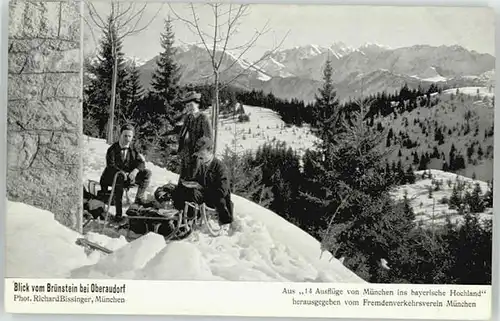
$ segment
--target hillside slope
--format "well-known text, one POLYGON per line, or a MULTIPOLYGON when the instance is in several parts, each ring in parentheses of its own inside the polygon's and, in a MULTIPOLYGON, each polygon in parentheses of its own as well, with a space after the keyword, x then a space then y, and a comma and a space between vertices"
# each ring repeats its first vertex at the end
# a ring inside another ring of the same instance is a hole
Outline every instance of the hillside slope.
MULTIPOLYGON (((463 216, 459 215, 457 209, 451 209, 447 203, 452 196, 453 188, 463 183, 463 188, 462 195, 466 192, 472 193, 478 183, 483 197, 488 190, 488 185, 486 182, 469 178, 440 170, 428 170, 424 171, 415 171, 416 181, 414 184, 407 184, 401 185, 394 189, 392 196, 399 201, 404 199, 405 191, 415 214, 415 219, 418 224, 422 224, 429 227, 433 225, 437 226, 445 224, 448 217, 454 225, 463 223, 463 216), (429 189, 432 189, 432 193, 429 193, 429 189)), ((491 220, 493 217, 493 208, 486 208, 484 212, 476 214, 479 220, 491 220)))
MULTIPOLYGON (((70 271, 61 272, 57 275, 69 274, 73 277, 90 278, 167 279, 272 281, 365 282, 335 259, 330 261, 331 255, 324 253, 320 259, 320 244, 314 238, 275 214, 249 201, 235 195, 233 199, 235 206, 235 229, 229 235, 213 238, 203 233, 194 233, 186 240, 166 244, 162 237, 155 234, 151 234, 128 244, 119 235, 112 239, 107 236, 92 234, 88 236, 93 240, 117 251, 108 257, 101 257, 95 253, 89 258, 80 258, 80 265, 73 264, 70 271)), ((29 276, 36 273, 38 261, 32 263, 29 257, 40 257, 40 253, 53 241, 61 242, 69 246, 74 242, 77 235, 60 236, 59 230, 64 229, 54 222, 58 230, 51 234, 42 226, 42 231, 37 231, 37 224, 26 230, 27 235, 47 234, 43 248, 39 247, 40 241, 37 237, 25 237, 21 242, 14 233, 8 234, 8 242, 13 248, 8 251, 16 250, 13 244, 23 244, 24 250, 23 255, 9 263, 9 276, 29 276), (22 265, 27 267, 19 273, 16 267, 22 265)), ((105 163, 105 155, 108 145, 102 140, 84 137, 84 179, 98 180, 105 163)), ((168 182, 177 180, 177 175, 147 162, 147 166, 152 172, 152 182, 147 192, 149 196, 158 187, 168 182)), ((7 217, 9 226, 19 226, 17 210, 9 210, 7 217)), ((26 212, 36 222, 37 209, 29 208, 26 212)), ((54 257, 52 262, 66 261, 65 254, 60 253, 60 257, 54 257)), ((131 190, 130 197, 134 197, 135 190, 131 190)))
MULTIPOLYGON (((300 155, 304 153, 306 149, 311 149, 318 140, 312 133, 309 127, 305 125, 301 127, 295 126, 287 126, 277 113, 267 108, 245 105, 243 107, 245 112, 249 117, 249 122, 239 122, 233 117, 220 116, 217 149, 217 154, 222 155, 227 147, 234 152, 239 153, 246 151, 256 151, 258 147, 266 143, 271 143, 279 141, 285 143, 300 155)), ((205 111, 211 120, 210 112, 210 108, 205 111)))
MULTIPOLYGON (((457 174, 486 181, 493 180, 493 131, 494 121, 493 94, 487 87, 466 87, 464 88, 456 88, 444 91, 440 94, 434 94, 431 98, 432 106, 427 106, 422 100, 417 100, 417 107, 410 111, 398 112, 383 118, 379 118, 374 122, 377 127, 378 123, 394 133, 389 146, 394 149, 390 157, 390 162, 401 162, 405 169, 412 163, 416 171, 423 154, 427 153, 431 158, 426 168, 442 170, 446 161, 448 167, 450 163, 450 153, 453 144, 456 150, 455 155, 464 157, 465 167, 456 171, 457 174)), ((387 141, 383 141, 381 148, 388 148, 387 141)))
MULTIPOLYGON (((346 268, 326 252, 321 256, 320 245, 314 238, 270 211, 235 195, 233 199, 235 206, 235 228, 230 234, 214 238, 200 232, 195 232, 187 239, 166 244, 162 236, 150 233, 130 243, 122 236, 111 237, 95 233, 88 233, 87 238, 116 252, 108 256, 94 251, 88 257, 83 249, 75 244, 76 239, 82 236, 56 222, 51 213, 20 203, 8 202, 7 221, 7 277, 112 278, 161 280, 220 280, 243 281, 296 281, 365 283, 362 279, 346 268), (50 264, 41 264, 48 259, 50 264)), ((86 179, 98 180, 104 165, 107 146, 105 141, 86 137, 84 143, 84 173, 86 179)), ((147 192, 152 193, 157 187, 177 178, 176 174, 148 163, 147 167, 153 171, 152 183, 147 192)), ((132 189, 130 197, 136 192, 132 189)))

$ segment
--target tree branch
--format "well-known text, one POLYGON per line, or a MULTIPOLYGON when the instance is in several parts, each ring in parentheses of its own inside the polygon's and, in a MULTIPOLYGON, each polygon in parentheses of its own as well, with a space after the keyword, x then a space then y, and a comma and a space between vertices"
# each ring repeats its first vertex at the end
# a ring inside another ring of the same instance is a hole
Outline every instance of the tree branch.
MULTIPOLYGON (((230 69, 239 61, 241 57, 253 47, 255 43, 259 38, 261 36, 266 33, 257 31, 255 35, 253 36, 249 42, 243 45, 243 50, 238 56, 234 62, 227 68, 224 71, 224 72, 230 69)), ((267 25, 266 23, 266 25, 265 28, 267 25)))
POLYGON ((95 36, 93 28, 89 21, 83 16, 82 18, 85 23, 88 27, 88 28, 90 31, 91 37, 92 35, 92 41, 93 39, 94 43, 96 46, 97 48, 98 41, 96 40, 96 36, 95 36))
MULTIPOLYGON (((232 4, 230 4, 230 7, 228 15, 228 20, 227 25, 228 23, 227 33, 223 47, 222 52, 225 53, 227 48, 228 41, 232 34, 232 30, 233 26, 238 20, 243 9, 245 8, 244 5, 240 5, 238 10, 234 19, 231 19, 232 8, 232 4)), ((217 65, 217 69, 219 69, 222 63, 224 54, 223 56, 222 54, 217 65)))
POLYGON ((122 11, 120 7, 120 2, 116 2, 117 10, 116 8, 117 13, 115 17, 115 18, 118 22, 122 17, 126 16, 128 12, 132 10, 133 7, 135 7, 135 5, 134 3, 130 4, 129 5, 126 9, 122 11))
MULTIPOLYGON (((328 236, 330 232, 333 221, 338 213, 345 205, 349 198, 349 195, 346 196, 341 198, 341 202, 339 206, 338 206, 333 214, 330 219, 328 225, 325 235, 328 236)), ((321 255, 326 250, 322 245, 321 251, 321 255)))
POLYGON ((198 19, 196 15, 193 3, 190 3, 190 8, 193 16, 194 22, 191 21, 187 19, 182 18, 172 7, 170 3, 168 4, 170 9, 173 13, 179 20, 196 29, 196 32, 192 32, 198 35, 211 59, 213 59, 213 58, 206 42, 204 37, 204 33, 200 30, 198 23, 198 19))
POLYGON ((126 21, 123 25, 130 23, 135 19, 136 19, 136 22, 134 26, 128 31, 124 32, 120 39, 122 39, 128 36, 129 36, 140 33, 141 32, 150 26, 151 23, 156 19, 160 12, 163 7, 164 4, 162 3, 159 8, 151 19, 141 28, 137 29, 138 26, 141 21, 147 5, 145 5, 132 17, 126 21))
MULTIPOLYGON (((278 50, 281 46, 285 40, 287 35, 291 32, 289 30, 277 47, 270 51, 269 51, 259 59, 255 61, 246 68, 239 73, 230 80, 225 83, 221 88, 225 88, 226 87, 231 83, 242 75, 246 71, 253 68, 258 64, 268 58, 278 50)), ((225 71, 229 69, 229 68, 225 70, 225 71)))
POLYGON ((90 1, 86 1, 87 4, 89 9, 89 16, 94 24, 100 29, 104 29, 106 25, 106 24, 101 17, 97 12, 94 6, 90 1), (96 19, 98 18, 100 20, 100 24, 96 19))
MULTIPOLYGON (((219 69, 218 67, 215 62, 216 48, 217 41, 218 23, 218 4, 214 4, 216 5, 212 5, 212 6, 214 13, 215 24, 214 33, 213 49, 212 53, 213 53, 212 59, 212 63, 214 70, 214 71, 218 73, 219 69)), ((221 58, 220 59, 222 60, 225 54, 224 50, 221 54, 221 58)))
MULTIPOLYGON (((126 26, 133 21, 136 17, 140 15, 141 17, 145 10, 147 5, 145 4, 141 9, 130 16, 129 17, 125 17, 125 15, 121 15, 116 17, 117 21, 120 21, 121 17, 125 18, 127 19, 120 24, 119 22, 118 27, 120 28, 126 26)), ((140 21, 140 18, 137 20, 140 21)))

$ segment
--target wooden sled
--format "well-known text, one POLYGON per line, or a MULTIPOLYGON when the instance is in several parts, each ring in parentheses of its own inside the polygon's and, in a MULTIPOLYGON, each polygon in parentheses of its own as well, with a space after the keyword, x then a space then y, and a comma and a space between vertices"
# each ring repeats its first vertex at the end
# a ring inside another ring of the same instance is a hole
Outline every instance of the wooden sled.
MULTIPOLYGON (((205 227, 208 231, 210 235, 215 237, 221 235, 222 228, 213 224, 210 220, 217 220, 214 209, 210 208, 204 204, 199 205, 191 202, 186 202, 183 211, 172 210, 161 211, 163 217, 127 216, 128 224, 117 229, 126 228, 126 239, 130 242, 147 233, 152 232, 158 233, 162 224, 168 224, 172 230, 168 235, 164 236, 167 242, 172 241, 186 239, 193 231, 202 229, 205 227), (136 237, 131 236, 131 227, 134 221, 143 223, 146 228, 145 232, 136 237), (189 217, 183 213, 188 213, 189 208, 193 209, 194 217, 189 217), (151 225, 153 226, 152 231, 147 227, 151 225)), ((90 250, 97 250, 106 254, 111 254, 113 251, 96 243, 90 241, 84 238, 78 238, 75 243, 90 250)))
POLYGON ((184 239, 190 235, 194 230, 206 230, 210 236, 219 236, 223 230, 217 222, 216 211, 205 204, 196 204, 192 202, 186 202, 183 210, 179 211, 173 208, 159 208, 155 209, 148 207, 153 213, 153 215, 129 215, 134 213, 130 210, 140 205, 132 204, 126 212, 125 216, 126 223, 121 225, 111 222, 110 208, 114 205, 114 197, 115 186, 118 175, 127 175, 122 172, 117 172, 114 178, 111 192, 98 192, 99 183, 90 179, 84 187, 89 196, 104 205, 104 210, 96 216, 84 212, 84 216, 86 220, 83 225, 84 229, 84 233, 90 223, 94 223, 98 226, 97 230, 103 235, 106 228, 114 231, 113 235, 125 230, 125 238, 129 241, 139 238, 133 234, 141 236, 150 232, 152 232, 163 235, 167 241, 184 239), (144 227, 142 233, 137 233, 130 227, 142 224, 144 227))
POLYGON ((220 236, 222 228, 211 222, 217 219, 215 210, 203 204, 199 205, 191 202, 185 202, 184 210, 180 211, 174 209, 158 210, 154 212, 158 215, 151 216, 127 215, 128 222, 127 227, 127 238, 130 238, 131 227, 135 224, 144 224, 144 233, 153 232, 163 235, 167 241, 179 240, 184 239, 190 235, 194 231, 206 228, 211 236, 220 236), (165 230, 165 226, 169 228, 169 233, 161 232, 165 230))
MULTIPOLYGON (((87 186, 85 186, 86 191, 94 200, 99 201, 104 203, 104 212, 99 214, 99 217, 104 219, 104 224, 100 224, 102 225, 101 233, 105 227, 109 226, 109 221, 110 211, 111 207, 115 205, 114 202, 114 196, 117 178, 121 175, 126 179, 126 172, 120 171, 115 174, 113 181, 111 191, 103 191, 97 188, 101 185, 97 181, 91 180, 87 181, 87 186)), ((90 223, 96 221, 96 217, 89 213, 84 211, 84 217, 86 220, 83 224, 83 229, 90 223)), ((127 200, 129 200, 128 192, 130 187, 126 187, 124 190, 126 194, 127 200)), ((127 202, 130 203, 130 201, 127 202)))

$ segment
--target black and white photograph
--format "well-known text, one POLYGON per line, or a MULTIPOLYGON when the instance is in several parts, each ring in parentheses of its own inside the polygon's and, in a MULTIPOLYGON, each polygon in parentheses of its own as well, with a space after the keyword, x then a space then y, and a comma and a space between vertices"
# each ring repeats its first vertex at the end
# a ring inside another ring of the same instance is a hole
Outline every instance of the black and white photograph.
POLYGON ((494 10, 484 7, 440 7, 253 4, 223 2, 97 1, 9 1, 7 156, 6 277, 104 280, 300 282, 366 284, 491 285, 492 260, 494 109, 495 99, 494 10))

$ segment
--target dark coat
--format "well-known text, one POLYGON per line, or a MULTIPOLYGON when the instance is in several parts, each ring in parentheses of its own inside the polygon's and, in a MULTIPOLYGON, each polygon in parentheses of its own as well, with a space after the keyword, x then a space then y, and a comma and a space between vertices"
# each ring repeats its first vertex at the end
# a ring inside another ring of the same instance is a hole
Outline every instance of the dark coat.
POLYGON ((187 117, 182 128, 180 129, 180 133, 178 151, 180 153, 186 151, 191 156, 194 152, 194 148, 196 143, 198 139, 204 136, 211 138, 213 138, 211 125, 208 117, 204 114, 200 113, 198 117, 195 118, 194 116, 190 115, 187 117))
POLYGON ((184 179, 191 180, 195 172, 197 165, 196 159, 193 159, 193 155, 196 143, 201 137, 206 137, 213 138, 212 128, 207 116, 205 114, 201 114, 195 118, 194 116, 190 115, 186 118, 182 127, 180 130, 178 152, 181 162, 180 179, 184 179))
POLYGON ((203 193, 206 204, 211 207, 215 207, 219 213, 222 223, 230 223, 233 219, 233 204, 231 200, 231 194, 229 178, 225 165, 218 159, 215 157, 205 170, 202 166, 195 176, 196 180, 203 188, 202 193, 203 193))
POLYGON ((106 156, 106 167, 102 173, 100 182, 101 186, 111 186, 113 182, 114 176, 118 171, 125 171, 128 175, 133 169, 144 170, 145 168, 145 162, 136 148, 131 145, 129 149, 125 160, 122 159, 121 152, 121 147, 117 141, 108 148, 106 156))

